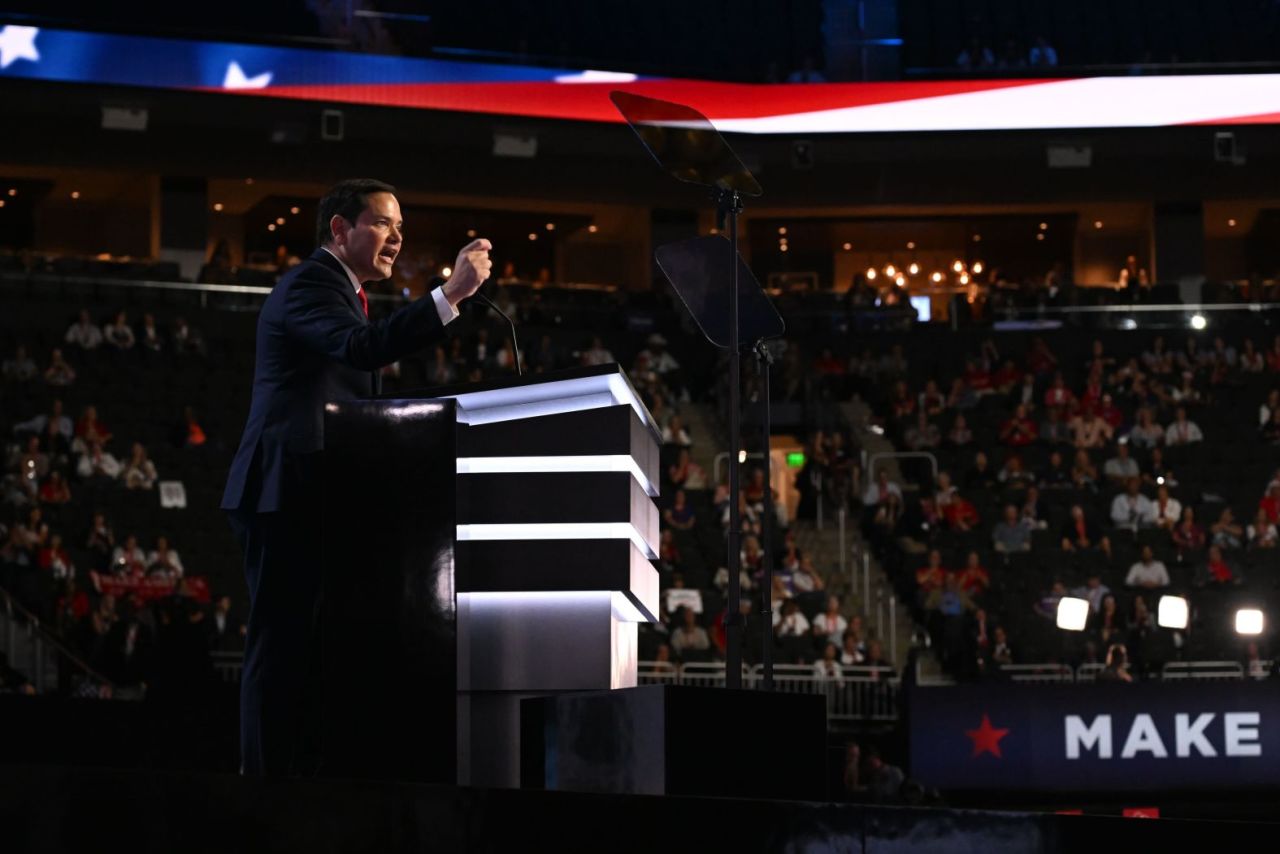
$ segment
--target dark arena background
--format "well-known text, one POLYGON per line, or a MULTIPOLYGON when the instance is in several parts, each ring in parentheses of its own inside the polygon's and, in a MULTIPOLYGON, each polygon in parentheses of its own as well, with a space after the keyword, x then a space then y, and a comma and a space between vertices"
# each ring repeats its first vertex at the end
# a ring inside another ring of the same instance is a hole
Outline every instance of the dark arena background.
POLYGON ((513 850, 1021 851, 1267 845, 1280 777, 1280 5, 1260 0, 828 0, 617 3, 369 0, 255 3, 201 4, 6 3, 0 19, 0 849, 21 853, 121 845, 135 852, 513 850), (318 201, 336 181, 365 175, 396 185, 405 237, 390 278, 367 286, 374 324, 447 282, 460 246, 488 238, 494 272, 482 291, 514 322, 470 299, 440 341, 380 368, 380 396, 328 403, 313 577, 323 581, 311 712, 324 721, 314 764, 286 775, 240 775, 240 689, 250 605, 242 551, 220 503, 253 394, 258 316, 275 285, 316 250, 318 201), (714 329, 728 330, 730 236, 738 241, 743 315, 740 367, 714 329), (705 115, 731 147, 686 114, 628 124, 620 110, 650 98, 705 115), (681 278, 664 252, 723 246, 718 262, 681 278), (750 322, 771 303, 786 331, 755 336, 750 322))

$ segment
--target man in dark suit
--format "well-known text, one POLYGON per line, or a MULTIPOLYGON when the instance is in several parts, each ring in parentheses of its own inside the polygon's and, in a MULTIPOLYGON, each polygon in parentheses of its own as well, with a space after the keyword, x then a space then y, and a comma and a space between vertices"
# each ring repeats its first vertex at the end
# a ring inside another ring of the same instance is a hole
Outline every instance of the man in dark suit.
MULTIPOLYGON (((250 605, 241 688, 241 770, 248 775, 314 773, 319 755, 317 617, 320 599, 320 510, 319 457, 324 445, 323 420, 325 403, 369 397, 380 391, 379 369, 435 341, 458 312, 456 306, 478 289, 490 273, 489 241, 479 238, 461 249, 447 283, 382 320, 370 321, 363 283, 389 278, 402 242, 402 219, 394 188, 377 180, 359 179, 340 182, 320 201, 317 225, 318 250, 282 278, 264 304, 258 321, 252 402, 243 437, 231 467, 222 503, 242 545, 250 605)), ((340 500, 359 501, 366 497, 352 494, 340 500)))

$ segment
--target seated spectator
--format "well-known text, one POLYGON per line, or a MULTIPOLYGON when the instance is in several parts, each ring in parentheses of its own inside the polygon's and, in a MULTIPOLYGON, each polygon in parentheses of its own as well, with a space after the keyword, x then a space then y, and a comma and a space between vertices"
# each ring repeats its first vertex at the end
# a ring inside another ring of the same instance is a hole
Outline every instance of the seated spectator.
POLYGON ((1046 411, 1046 418, 1041 424, 1039 430, 1039 441, 1049 445, 1067 445, 1072 443, 1073 437, 1069 424, 1062 419, 1062 408, 1051 408, 1046 411))
POLYGON ((992 536, 994 550, 1004 553, 1030 551, 1031 545, 1031 529, 1020 519, 1018 508, 1013 504, 1009 504, 1005 507, 1003 520, 995 526, 992 536))
POLYGON ((16 475, 18 483, 28 502, 38 497, 40 486, 48 476, 51 469, 51 457, 40 449, 40 439, 34 435, 27 438, 25 450, 20 454, 11 457, 7 467, 16 475))
POLYGON ((1008 398, 1011 405, 1015 407, 1019 405, 1026 406, 1029 411, 1034 408, 1038 399, 1036 393, 1036 379, 1033 374, 1025 373, 1022 377, 1021 384, 1011 391, 1008 398))
POLYGON ((43 375, 46 383, 53 386, 62 387, 68 386, 73 383, 76 377, 76 372, 65 360, 59 348, 54 348, 51 352, 51 358, 49 367, 45 369, 43 375))
POLYGON ((1020 508, 1020 519, 1033 530, 1043 530, 1047 528, 1047 512, 1041 501, 1038 488, 1031 484, 1027 489, 1020 508))
POLYGON ((924 601, 934 590, 943 587, 947 573, 942 563, 941 551, 933 548, 928 554, 927 563, 916 570, 915 577, 919 601, 924 601))
POLYGON ((1076 405, 1076 399, 1074 393, 1067 387, 1062 372, 1056 372, 1043 398, 1044 404, 1047 409, 1055 409, 1061 412, 1073 410, 1076 405))
POLYGON ((1242 372, 1252 374, 1262 373, 1266 366, 1264 356, 1257 348, 1252 338, 1246 338, 1240 356, 1240 368, 1242 372))
POLYGON ((906 447, 912 451, 927 451, 935 449, 941 444, 941 435, 938 426, 930 422, 927 414, 923 411, 918 411, 915 424, 906 430, 903 441, 906 447))
POLYGON ((64 344, 78 347, 84 351, 96 349, 103 341, 103 334, 92 320, 88 309, 81 309, 78 316, 78 320, 69 327, 64 336, 64 344))
POLYGON ((935 380, 930 379, 926 383, 924 391, 920 394, 917 402, 918 410, 930 419, 940 416, 946 408, 946 398, 941 392, 935 380))
POLYGON ((1061 599, 1067 595, 1067 590, 1064 583, 1059 579, 1055 579, 1049 590, 1038 599, 1033 608, 1036 613, 1049 620, 1056 622, 1058 606, 1061 599))
POLYGON ((162 535, 157 537, 155 547, 147 556, 146 561, 148 573, 153 574, 161 574, 174 580, 182 579, 184 572, 183 565, 179 553, 170 547, 167 537, 162 535))
POLYGON ((1095 412, 1075 416, 1070 422, 1075 446, 1082 449, 1095 449, 1104 447, 1112 438, 1114 430, 1095 412))
POLYGON ((889 401, 889 409, 892 420, 901 422, 914 415, 916 404, 915 398, 910 394, 905 381, 899 380, 894 384, 889 401))
POLYGON ((74 578, 76 570, 71 558, 63 545, 61 535, 55 533, 50 536, 48 543, 37 552, 37 566, 48 573, 55 581, 62 581, 74 578))
POLYGON ((1135 423, 1127 435, 1129 442, 1135 447, 1141 449, 1152 449, 1164 443, 1164 428, 1154 420, 1150 408, 1143 407, 1138 410, 1135 423))
POLYGON ((973 440, 973 435, 972 431, 968 426, 966 418, 962 413, 958 413, 952 423, 952 427, 948 432, 946 438, 947 445, 957 448, 962 448, 971 444, 973 440))
POLYGON ((88 450, 88 443, 95 441, 104 444, 112 438, 112 434, 107 426, 99 420, 95 405, 87 405, 81 417, 77 422, 75 428, 75 437, 72 442, 71 449, 74 453, 83 454, 88 450))
POLYGON ((1229 564, 1226 560, 1223 551, 1219 546, 1213 545, 1209 547, 1203 578, 1206 583, 1215 585, 1240 584, 1243 579, 1229 564))
POLYGON ((1011 489, 1022 490, 1034 484, 1034 474, 1024 468, 1021 457, 1017 454, 1010 453, 997 476, 998 482, 1011 489))
POLYGON ((878 505, 883 503, 889 494, 894 494, 900 502, 902 495, 901 488, 897 483, 889 480, 887 471, 881 468, 878 472, 875 480, 869 484, 863 496, 863 505, 869 507, 878 505))
POLYGON ((1111 595, 1111 590, 1101 580, 1099 573, 1095 570, 1091 570, 1084 585, 1071 590, 1071 595, 1077 598, 1085 599, 1089 602, 1091 614, 1097 614, 1101 612, 1104 598, 1111 595))
POLYGON ((144 313, 143 320, 138 336, 140 343, 144 350, 151 353, 158 353, 163 350, 164 342, 155 320, 154 315, 149 313, 144 313))
POLYGON ((1226 549, 1238 549, 1242 547, 1245 534, 1244 528, 1235 521, 1233 512, 1230 507, 1224 507, 1218 519, 1210 528, 1210 543, 1226 549))
POLYGON ((962 375, 966 385, 978 395, 983 396, 991 393, 993 389, 993 380, 990 372, 982 361, 968 356, 965 360, 965 368, 962 375))
POLYGON ((1130 588, 1153 589, 1168 587, 1170 583, 1170 579, 1166 566, 1160 561, 1155 559, 1152 548, 1148 545, 1142 548, 1141 559, 1132 565, 1126 576, 1125 585, 1130 588))
POLYGON ((1054 450, 1050 454, 1045 468, 1039 476, 1039 487, 1046 489, 1068 489, 1073 487, 1071 472, 1066 466, 1061 452, 1054 450))
POLYGON ((1062 550, 1070 552, 1100 549, 1109 559, 1111 555, 1111 542, 1094 522, 1090 520, 1080 504, 1073 504, 1070 510, 1070 516, 1061 533, 1062 550))
POLYGON ((963 482, 963 487, 966 492, 990 492, 998 483, 996 473, 991 470, 988 457, 985 452, 979 451, 975 454, 973 465, 965 474, 963 482))
POLYGON ((968 593, 961 588, 957 576, 953 573, 948 573, 944 581, 943 587, 934 590, 925 601, 924 606, 927 611, 935 611, 944 617, 960 617, 973 610, 976 606, 968 593))
POLYGON ((1097 638, 1103 646, 1124 637, 1127 631, 1126 621, 1119 609, 1115 595, 1109 593, 1102 595, 1098 611, 1092 613, 1088 625, 1088 631, 1097 638))
POLYGON ((91 441, 85 453, 78 458, 76 472, 78 477, 84 480, 100 477, 115 480, 120 476, 121 466, 118 460, 111 454, 105 450, 102 443, 98 441, 91 441))
POLYGON ((153 489, 158 476, 155 466, 148 457, 145 447, 139 442, 134 442, 130 458, 124 467, 121 476, 126 489, 144 489, 148 490, 153 489))
POLYGON ((1143 470, 1143 479, 1146 483, 1156 485, 1161 483, 1171 486, 1177 486, 1178 482, 1173 472, 1165 463, 1162 449, 1158 447, 1151 449, 1146 465, 1143 470))
MULTIPOLYGON (((203 355, 205 351, 205 345, 201 333, 189 326, 184 318, 180 317, 175 320, 174 330, 172 335, 174 352, 181 355, 203 355)), ((612 356, 606 361, 613 361, 612 356)))
POLYGON ((1247 543, 1249 549, 1267 549, 1276 547, 1278 539, 1277 526, 1268 517, 1265 509, 1259 507, 1254 521, 1247 528, 1247 543))
POLYGON ((708 652, 711 648, 710 637, 706 631, 697 621, 697 614, 691 609, 683 607, 680 618, 680 625, 672 632, 670 645, 676 654, 682 656, 688 652, 708 652))
POLYGON ((692 507, 688 504, 687 497, 683 489, 678 489, 675 493, 672 506, 663 512, 664 523, 670 527, 679 530, 692 530, 696 524, 696 514, 692 507))
POLYGON ((1186 409, 1180 405, 1175 411, 1175 420, 1165 429, 1165 441, 1168 446, 1184 445, 1202 441, 1205 437, 1196 423, 1188 419, 1186 409))
POLYGON ((845 631, 842 637, 840 660, 841 664, 845 666, 861 665, 866 659, 866 647, 857 629, 851 627, 845 631))
POLYGON ((38 497, 41 503, 49 505, 63 505, 71 502, 71 493, 68 484, 59 471, 53 470, 40 488, 38 497))
POLYGON ((6 382, 20 383, 32 381, 38 374, 38 370, 34 361, 28 356, 25 346, 18 344, 12 358, 6 359, 0 367, 0 374, 6 382))
POLYGON ((1142 520, 1144 525, 1171 530, 1182 519, 1182 504, 1175 498, 1171 498, 1167 485, 1161 484, 1157 487, 1155 500, 1150 502, 1147 513, 1142 520))
POLYGON ((787 599, 782 602, 781 610, 773 610, 775 635, 780 638, 793 637, 799 638, 806 637, 811 633, 811 627, 809 622, 793 599, 787 599))
POLYGON ((88 534, 85 543, 85 549, 90 554, 94 569, 100 571, 106 571, 113 558, 116 545, 112 527, 108 523, 104 513, 97 511, 93 515, 88 534))
POLYGON ((979 398, 976 392, 967 385, 963 377, 957 377, 953 380, 947 399, 947 408, 961 412, 969 410, 976 406, 979 398))
POLYGON ((694 462, 687 448, 681 448, 678 454, 676 462, 668 467, 668 478, 674 486, 689 489, 706 489, 706 475, 701 466, 694 462))
POLYGON ((675 445, 686 448, 693 444, 690 435, 683 425, 682 421, 678 415, 672 415, 662 430, 662 439, 664 444, 675 445))
POLYGON ((103 329, 103 337, 105 342, 119 351, 132 349, 136 343, 136 339, 132 329, 127 322, 127 314, 123 311, 119 311, 112 322, 105 325, 103 329))
POLYGON ((1119 431, 1124 421, 1124 414, 1116 404, 1110 393, 1104 393, 1096 409, 1097 414, 1112 430, 1114 435, 1119 431))
POLYGON ((1012 393, 1022 379, 1022 374, 1017 368, 1015 362, 1011 359, 1006 359, 1000 368, 993 373, 991 379, 993 389, 1000 394, 1005 395, 1012 393))
POLYGON ((1184 507, 1181 518, 1171 531, 1172 540, 1179 553, 1180 558, 1190 552, 1197 552, 1204 548, 1206 541, 1206 535, 1204 529, 1195 520, 1195 514, 1192 507, 1184 507))
POLYGON ((813 566, 812 559, 806 555, 801 558, 798 568, 792 575, 791 583, 795 592, 802 593, 822 590, 825 586, 823 579, 813 566))
POLYGON ((64 453, 69 450, 74 434, 73 424, 70 418, 64 414, 62 400, 54 399, 49 414, 39 414, 28 420, 14 424, 13 431, 15 435, 33 435, 38 437, 44 450, 51 454, 64 453))
POLYGON ((1271 420, 1268 421, 1261 427, 1260 434, 1263 440, 1272 444, 1280 444, 1280 409, 1276 409, 1271 414, 1271 420))
POLYGON ((1116 455, 1108 460, 1104 466, 1104 475, 1114 484, 1120 485, 1140 475, 1140 470, 1136 461, 1132 458, 1128 444, 1122 438, 1116 447, 1116 455))
POLYGON ((1037 428, 1035 422, 1030 418, 1027 406, 1019 404, 1012 417, 1005 421, 1000 428, 999 435, 1002 442, 1011 447, 1025 447, 1035 441, 1037 437, 1037 428))
POLYGON ((956 493, 952 498, 941 507, 941 515, 942 521, 950 530, 958 532, 965 532, 975 529, 981 522, 977 509, 971 502, 956 493))
POLYGON ((116 547, 112 555, 111 568, 114 574, 128 576, 140 576, 145 575, 147 563, 146 555, 138 544, 135 535, 129 534, 122 545, 116 547))
POLYGON ((1001 666, 1014 664, 1016 660, 1008 638, 1007 632, 1003 626, 997 625, 994 629, 990 657, 992 662, 997 666, 1001 666))
POLYGON ((1096 492, 1099 485, 1099 474, 1086 449, 1078 449, 1074 457, 1071 472, 1072 484, 1076 489, 1091 492, 1096 492))
POLYGON ((981 558, 978 552, 971 550, 967 556, 965 566, 954 573, 961 589, 970 596, 975 598, 980 597, 986 592, 990 585, 990 575, 987 569, 981 565, 981 558))
POLYGON ((1036 37, 1034 45, 1030 48, 1028 63, 1031 67, 1046 68, 1052 68, 1058 66, 1058 56, 1054 47, 1049 44, 1043 35, 1036 37))
POLYGON ((839 659, 840 650, 836 642, 829 642, 824 645, 822 658, 814 662, 813 667, 814 680, 818 682, 839 685, 843 684, 843 676, 839 659))
POLYGON ((1111 505, 1110 518, 1115 527, 1136 532, 1146 519, 1150 518, 1152 512, 1150 500, 1139 491, 1140 482, 1138 478, 1132 477, 1126 482, 1125 491, 1115 496, 1111 505))
POLYGON ((840 602, 837 596, 828 596, 826 609, 823 613, 817 614, 812 622, 813 633, 817 637, 824 638, 829 645, 835 646, 839 644, 848 627, 848 622, 844 616, 840 614, 840 602))

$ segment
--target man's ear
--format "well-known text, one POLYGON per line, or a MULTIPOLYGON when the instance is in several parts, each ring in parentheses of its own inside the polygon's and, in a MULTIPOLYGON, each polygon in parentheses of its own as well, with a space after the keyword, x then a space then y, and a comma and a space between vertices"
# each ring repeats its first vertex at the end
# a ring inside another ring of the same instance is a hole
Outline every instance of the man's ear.
POLYGON ((340 214, 336 214, 331 217, 329 224, 330 233, 332 242, 336 245, 343 245, 350 228, 350 224, 340 214))

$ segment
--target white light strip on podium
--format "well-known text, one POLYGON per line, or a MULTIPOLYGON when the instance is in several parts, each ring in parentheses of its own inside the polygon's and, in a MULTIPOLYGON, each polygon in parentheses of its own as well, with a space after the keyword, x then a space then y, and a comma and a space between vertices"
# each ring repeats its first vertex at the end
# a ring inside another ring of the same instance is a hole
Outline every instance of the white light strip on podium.
POLYGON ((647 425, 652 423, 644 405, 621 375, 617 373, 546 382, 541 384, 463 393, 451 395, 458 403, 458 418, 460 422, 476 425, 546 415, 580 411, 622 404, 630 405, 647 425))
POLYGON ((657 554, 641 534, 630 522, 605 522, 601 523, 485 523, 457 525, 457 540, 462 541, 501 540, 566 540, 589 539, 630 539, 648 559, 657 559, 657 554))
POLYGON ((619 454, 613 455, 512 456, 500 457, 470 457, 457 459, 457 474, 538 473, 629 472, 649 496, 658 496, 657 487, 652 483, 630 455, 619 454))
POLYGON ((463 592, 457 594, 460 601, 500 611, 526 611, 549 607, 562 608, 567 605, 589 607, 594 604, 604 604, 604 600, 608 600, 615 618, 621 622, 634 623, 646 623, 651 621, 621 591, 513 591, 487 592, 463 592))

